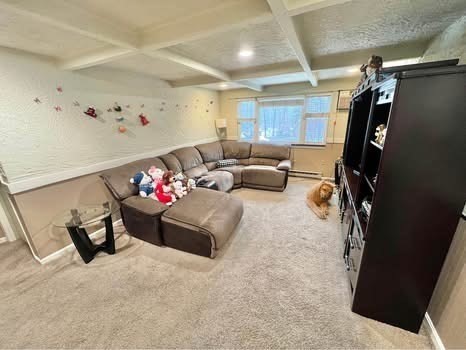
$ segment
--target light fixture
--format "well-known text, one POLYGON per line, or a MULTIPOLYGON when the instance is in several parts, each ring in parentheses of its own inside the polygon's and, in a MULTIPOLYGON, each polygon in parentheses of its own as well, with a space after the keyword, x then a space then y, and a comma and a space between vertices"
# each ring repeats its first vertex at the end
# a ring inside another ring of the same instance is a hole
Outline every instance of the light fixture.
POLYGON ((220 88, 227 88, 228 86, 228 84, 226 83, 222 83, 218 86, 220 86, 220 88))
POLYGON ((360 71, 360 69, 356 68, 351 68, 346 71, 350 73, 355 73, 360 71))
POLYGON ((253 52, 252 50, 244 49, 240 51, 238 55, 241 57, 245 57, 244 58, 253 56, 253 52))

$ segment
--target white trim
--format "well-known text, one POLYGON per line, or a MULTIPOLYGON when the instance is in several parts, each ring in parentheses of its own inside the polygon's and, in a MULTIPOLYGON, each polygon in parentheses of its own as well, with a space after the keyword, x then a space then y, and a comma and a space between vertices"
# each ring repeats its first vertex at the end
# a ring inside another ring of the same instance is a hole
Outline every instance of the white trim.
MULTIPOLYGON (((66 253, 72 252, 72 251, 76 250, 75 246, 71 243, 63 248, 43 258, 36 258, 41 264, 45 264, 50 262, 59 258, 66 253)), ((103 237, 105 234, 105 226, 89 235, 90 239, 97 239, 103 237)), ((115 227, 121 224, 122 220, 120 219, 114 222, 113 223, 113 227, 115 227)))
POLYGON ((1 237, 0 240, 0 244, 8 242, 8 239, 5 237, 1 237))
POLYGON ((433 344, 436 350, 446 350, 446 349, 435 327, 435 326, 428 313, 426 312, 424 317, 423 324, 426 329, 433 344))
POLYGON ((134 161, 146 158, 153 157, 167 153, 179 148, 191 146, 202 143, 206 143, 218 140, 218 136, 209 138, 183 144, 154 150, 149 152, 134 155, 122 158, 115 159, 82 167, 30 178, 13 182, 5 183, 3 184, 7 187, 10 194, 15 194, 48 185, 56 183, 78 177, 91 174, 128 163, 134 161))
MULTIPOLYGON (((6 240, 11 242, 16 240, 17 238, 13 228, 11 224, 7 214, 6 215, 5 208, 0 204, 0 224, 2 227, 4 231, 6 237, 5 238, 6 240)), ((2 191, 1 184, 0 186, 0 191, 2 191)), ((5 196, 8 196, 7 192, 6 194, 5 192, 5 196)))

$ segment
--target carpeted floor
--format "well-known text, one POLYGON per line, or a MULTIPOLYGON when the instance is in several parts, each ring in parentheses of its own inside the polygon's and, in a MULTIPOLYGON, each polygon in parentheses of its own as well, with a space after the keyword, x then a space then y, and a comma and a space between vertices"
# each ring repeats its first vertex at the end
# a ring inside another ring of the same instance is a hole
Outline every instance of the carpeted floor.
POLYGON ((350 294, 342 260, 342 245, 336 209, 333 205, 329 220, 323 221, 316 218, 304 204, 305 192, 313 181, 293 178, 284 193, 242 189, 232 193, 244 200, 245 214, 240 226, 215 261, 166 248, 158 248, 121 233, 118 239, 116 256, 100 255, 89 265, 84 265, 75 252, 42 267, 33 260, 22 242, 0 245, 0 348, 373 348, 432 348, 424 330, 417 335, 351 313, 349 305, 350 294))

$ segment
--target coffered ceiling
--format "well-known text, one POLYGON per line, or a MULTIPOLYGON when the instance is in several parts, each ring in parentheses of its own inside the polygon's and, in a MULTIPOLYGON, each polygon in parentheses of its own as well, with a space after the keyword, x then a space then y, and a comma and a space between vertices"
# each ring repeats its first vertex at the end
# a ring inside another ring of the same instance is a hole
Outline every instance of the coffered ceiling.
POLYGON ((99 67, 122 70, 153 76, 166 81, 173 87, 200 86, 219 90, 243 87, 260 90, 267 85, 304 81, 316 86, 319 80, 358 75, 357 66, 366 61, 368 56, 374 53, 384 56, 385 61, 414 59, 424 52, 430 40, 459 18, 466 15, 466 0, 252 0, 130 0, 0 0, 0 46, 12 48, 47 56, 61 69, 72 70, 95 69, 99 67))

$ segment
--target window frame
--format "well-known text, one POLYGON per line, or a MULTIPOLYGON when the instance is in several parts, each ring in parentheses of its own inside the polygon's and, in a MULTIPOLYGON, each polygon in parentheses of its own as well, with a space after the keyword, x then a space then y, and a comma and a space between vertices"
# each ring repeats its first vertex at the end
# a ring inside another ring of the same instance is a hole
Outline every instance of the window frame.
POLYGON ((259 98, 246 98, 237 100, 236 115, 237 113, 237 137, 238 141, 254 142, 257 143, 272 144, 276 142, 259 141, 260 104, 261 102, 286 100, 296 100, 303 99, 302 112, 301 111, 299 140, 295 143, 291 143, 292 146, 317 147, 321 147, 326 145, 329 131, 329 125, 334 108, 335 100, 335 92, 323 92, 321 93, 317 93, 302 95, 280 96, 275 96, 259 98), (322 143, 310 142, 306 142, 306 131, 308 120, 312 118, 326 118, 327 120, 325 131, 325 135, 322 143), (328 113, 308 113, 306 110, 308 98, 316 97, 320 97, 322 96, 328 96, 330 99, 330 107, 328 113), (254 116, 249 118, 240 117, 239 112, 239 104, 242 102, 254 102, 254 116), (254 126, 253 139, 241 139, 241 122, 252 122, 254 126))

